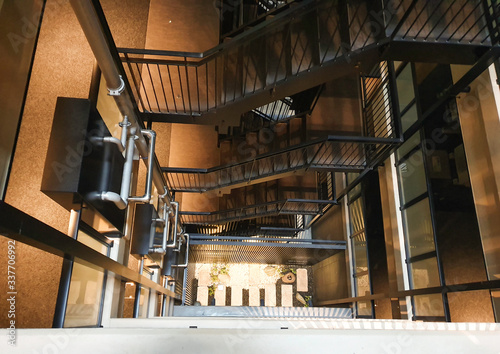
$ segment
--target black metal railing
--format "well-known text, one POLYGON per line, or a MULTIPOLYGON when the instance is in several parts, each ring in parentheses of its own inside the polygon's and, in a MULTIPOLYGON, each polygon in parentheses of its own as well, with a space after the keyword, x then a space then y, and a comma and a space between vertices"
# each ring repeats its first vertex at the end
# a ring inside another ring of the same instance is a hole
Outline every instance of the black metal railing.
POLYGON ((325 205, 337 203, 335 201, 327 200, 315 200, 293 199, 276 201, 254 205, 249 205, 244 207, 213 212, 194 212, 184 211, 180 212, 182 223, 185 225, 193 224, 200 225, 213 225, 242 220, 251 219, 264 216, 288 214, 317 215, 321 213, 325 205))
MULTIPOLYGON (((450 43, 483 46, 498 44, 498 1, 471 0, 437 1, 415 0, 384 0, 377 12, 375 2, 347 1, 344 9, 338 2, 329 0, 308 0, 278 14, 272 20, 263 22, 227 42, 203 53, 197 53, 128 49, 119 49, 129 79, 133 84, 138 106, 143 112, 193 116, 199 116, 229 104, 236 103, 251 95, 285 84, 293 78, 309 73, 341 58, 352 61, 351 54, 386 44, 391 40, 425 43, 450 43)), ((268 95, 266 103, 277 100, 268 95)))
POLYGON ((388 62, 383 62, 375 66, 369 74, 361 75, 362 89, 362 96, 363 128, 365 136, 382 137, 392 136, 398 128, 395 124, 399 124, 399 119, 393 119, 394 114, 393 109, 393 99, 391 94, 389 66, 388 62))
POLYGON ((274 16, 288 9, 293 0, 282 1, 266 0, 258 0, 251 4, 236 0, 219 0, 217 6, 219 9, 221 42, 226 38, 231 38, 253 27, 266 20, 270 16, 274 16))
POLYGON ((301 239, 291 239, 269 238, 244 237, 234 236, 215 236, 199 234, 190 235, 193 245, 208 244, 223 244, 227 245, 232 244, 239 244, 252 243, 254 246, 256 243, 265 244, 275 244, 273 243, 296 245, 296 246, 303 245, 306 247, 311 247, 311 245, 315 245, 319 248, 330 249, 332 248, 337 249, 346 249, 346 241, 331 240, 301 239))
POLYGON ((397 9, 397 14, 389 23, 388 29, 392 32, 392 38, 400 40, 427 41, 451 43, 484 44, 498 43, 498 31, 490 32, 488 26, 491 20, 487 14, 496 12, 497 1, 471 0, 449 1, 427 1, 391 0, 393 8, 397 9))
POLYGON ((304 231, 304 225, 299 220, 299 215, 282 214, 275 216, 265 216, 247 220, 235 221, 214 225, 200 225, 190 224, 185 231, 191 234, 203 234, 213 236, 231 236, 262 237, 286 237, 291 238, 295 237, 300 233, 304 231))
POLYGON ((168 188, 173 191, 190 192, 203 192, 253 183, 252 182, 273 176, 277 178, 284 173, 307 169, 326 169, 340 171, 360 171, 367 168, 372 168, 380 156, 400 143, 400 138, 384 138, 341 136, 329 136, 329 137, 297 145, 271 153, 260 155, 253 159, 238 163, 207 169, 177 168, 162 168, 167 180, 168 188))
POLYGON ((272 123, 276 123, 285 121, 297 116, 297 113, 302 113, 296 112, 296 110, 292 108, 292 100, 290 97, 286 97, 286 98, 272 102, 263 106, 254 109, 251 111, 264 119, 272 123))

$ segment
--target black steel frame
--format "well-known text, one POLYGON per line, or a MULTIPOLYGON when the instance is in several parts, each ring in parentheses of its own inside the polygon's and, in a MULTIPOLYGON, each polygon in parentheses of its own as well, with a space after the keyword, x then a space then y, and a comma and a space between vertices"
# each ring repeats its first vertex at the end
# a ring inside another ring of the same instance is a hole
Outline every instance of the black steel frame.
POLYGON ((6 196, 8 186, 12 168, 12 164, 14 157, 16 149, 24 111, 25 105, 26 100, 28 92, 28 87, 30 82, 35 55, 38 43, 41 25, 44 16, 45 8, 47 0, 43 0, 41 10, 39 18, 38 16, 39 21, 37 25, 33 49, 28 70, 23 98, 22 99, 21 109, 19 113, 19 117, 13 143, 13 147, 11 152, 11 156, 9 161, 9 165, 5 181, 5 185, 0 189, 0 200, 4 200, 6 196))
POLYGON ((119 278, 137 283, 171 297, 175 298, 175 294, 156 283, 145 277, 140 275, 127 267, 117 262, 53 228, 0 200, 0 234, 12 239, 29 245, 60 257, 78 259, 79 263, 97 270, 106 270, 112 272, 119 278))

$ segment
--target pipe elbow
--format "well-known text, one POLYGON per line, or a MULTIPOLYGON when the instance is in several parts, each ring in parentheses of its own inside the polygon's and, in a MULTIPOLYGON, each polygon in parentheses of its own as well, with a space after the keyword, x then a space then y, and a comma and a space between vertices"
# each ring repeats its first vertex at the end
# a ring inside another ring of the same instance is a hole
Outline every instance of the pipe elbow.
POLYGON ((108 192, 102 192, 100 196, 100 199, 104 201, 112 202, 121 210, 126 209, 128 205, 126 201, 122 199, 120 195, 116 193, 107 191, 108 192))

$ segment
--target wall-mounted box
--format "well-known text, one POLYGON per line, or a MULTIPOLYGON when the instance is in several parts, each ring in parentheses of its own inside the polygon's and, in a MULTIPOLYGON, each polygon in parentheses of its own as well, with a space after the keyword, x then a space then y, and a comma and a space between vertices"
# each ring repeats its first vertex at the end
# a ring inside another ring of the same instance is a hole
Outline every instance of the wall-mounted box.
POLYGON ((156 231, 156 223, 152 220, 158 218, 158 215, 152 204, 136 204, 135 211, 130 254, 139 255, 143 256, 148 254, 151 247, 152 247, 156 231))
POLYGON ((126 211, 118 209, 112 202, 102 202, 98 196, 104 191, 120 192, 124 160, 123 155, 115 144, 102 142, 102 138, 112 136, 101 117, 89 100, 59 97, 57 101, 41 187, 41 191, 68 210, 78 208, 84 204, 96 210, 115 227, 121 232, 123 230, 126 211))

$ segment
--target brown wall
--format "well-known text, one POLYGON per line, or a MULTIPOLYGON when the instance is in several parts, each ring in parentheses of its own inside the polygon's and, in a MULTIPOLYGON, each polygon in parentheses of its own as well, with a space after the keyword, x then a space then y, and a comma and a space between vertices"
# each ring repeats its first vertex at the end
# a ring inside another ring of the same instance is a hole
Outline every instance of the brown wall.
MULTIPOLYGON (((58 96, 81 98, 88 98, 94 58, 88 44, 68 1, 48 0, 43 19, 33 67, 9 183, 5 201, 10 204, 62 232, 67 233, 69 218, 69 212, 40 192, 41 181, 56 100, 58 96)), ((17 327, 51 327, 57 295, 62 259, 17 242, 17 279, 18 295, 17 312, 18 318, 17 327)), ((116 43, 122 46, 137 46, 144 45, 145 33, 149 1, 120 1, 102 0, 104 11, 110 12, 110 27, 116 31, 116 43)), ((0 312, 5 313, 6 301, 0 304, 0 312)), ((1 237, 1 250, 5 249, 6 239, 1 237)), ((5 268, 6 258, 2 256, 0 267, 5 268)), ((5 293, 6 282, 2 282, 1 292, 5 293)), ((3 315, 1 325, 5 326, 3 315)))

